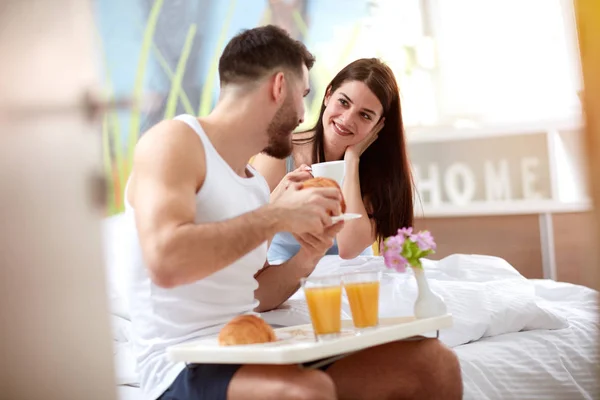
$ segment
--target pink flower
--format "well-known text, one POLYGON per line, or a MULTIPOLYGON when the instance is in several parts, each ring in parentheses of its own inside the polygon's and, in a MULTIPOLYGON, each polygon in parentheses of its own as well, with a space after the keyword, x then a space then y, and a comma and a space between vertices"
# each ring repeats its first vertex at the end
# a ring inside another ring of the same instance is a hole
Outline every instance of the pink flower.
POLYGON ((424 231, 410 236, 410 240, 416 243, 421 251, 434 250, 436 249, 436 244, 433 237, 429 231, 424 231))
POLYGON ((389 268, 396 270, 397 272, 404 273, 408 264, 407 260, 397 251, 392 249, 389 249, 384 252, 384 259, 385 265, 389 268))
POLYGON ((411 227, 407 228, 404 228, 398 229, 398 236, 401 236, 408 237, 412 234, 413 230, 413 228, 411 227))
POLYGON ((422 268, 421 259, 434 252, 436 248, 436 244, 433 237, 430 232, 426 231, 414 233, 411 226, 406 228, 398 229, 397 235, 386 238, 383 242, 383 256, 386 267, 402 273, 410 266, 414 268, 422 268))
POLYGON ((394 249, 399 255, 402 251, 402 249, 405 241, 405 237, 402 235, 398 235, 396 236, 392 236, 387 238, 384 243, 386 247, 384 248, 394 249))

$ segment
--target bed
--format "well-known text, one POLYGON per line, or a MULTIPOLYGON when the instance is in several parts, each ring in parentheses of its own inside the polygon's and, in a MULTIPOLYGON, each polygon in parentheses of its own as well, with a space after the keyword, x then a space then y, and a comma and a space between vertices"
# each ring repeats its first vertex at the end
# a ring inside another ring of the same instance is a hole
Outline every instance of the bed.
MULTIPOLYGON (((598 363, 597 340, 598 325, 597 312, 597 292, 582 286, 548 280, 527 280, 503 259, 478 255, 454 255, 438 261, 426 260, 424 266, 431 288, 443 296, 454 319, 454 327, 440 333, 440 339, 455 350, 459 358, 463 376, 465 399, 595 399, 600 391, 595 368, 598 363)), ((127 305, 118 290, 122 280, 119 276, 124 265, 119 265, 114 253, 117 249, 113 246, 107 246, 107 262, 112 311, 114 351, 119 398, 123 400, 143 399, 135 371, 135 362, 129 341, 130 333, 127 305)), ((313 274, 325 274, 348 270, 381 268, 384 272, 381 287, 380 316, 398 316, 411 315, 417 287, 410 272, 399 274, 386 271, 381 257, 361 257, 347 262, 336 256, 325 256, 313 274)), ((275 326, 286 326, 310 322, 302 291, 298 291, 279 309, 263 314, 264 319, 275 326)), ((350 318, 349 307, 344 298, 343 311, 346 318, 350 318)))

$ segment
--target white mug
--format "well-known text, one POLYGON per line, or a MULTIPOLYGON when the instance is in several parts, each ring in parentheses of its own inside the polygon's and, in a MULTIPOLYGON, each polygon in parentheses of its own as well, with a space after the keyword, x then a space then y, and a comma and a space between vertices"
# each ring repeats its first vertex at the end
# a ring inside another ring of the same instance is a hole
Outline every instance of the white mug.
POLYGON ((339 161, 334 161, 311 164, 312 174, 315 177, 323 177, 332 179, 336 181, 341 188, 345 174, 345 163, 344 159, 339 161))

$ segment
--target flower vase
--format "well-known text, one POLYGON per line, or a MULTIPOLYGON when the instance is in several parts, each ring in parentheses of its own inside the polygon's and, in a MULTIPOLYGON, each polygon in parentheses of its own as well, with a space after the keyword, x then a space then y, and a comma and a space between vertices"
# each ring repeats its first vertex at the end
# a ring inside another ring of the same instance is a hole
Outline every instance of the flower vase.
POLYGON ((429 286, 424 270, 421 268, 412 268, 417 283, 418 291, 418 295, 414 305, 414 316, 418 319, 429 318, 444 315, 447 313, 447 307, 442 297, 432 291, 429 286))

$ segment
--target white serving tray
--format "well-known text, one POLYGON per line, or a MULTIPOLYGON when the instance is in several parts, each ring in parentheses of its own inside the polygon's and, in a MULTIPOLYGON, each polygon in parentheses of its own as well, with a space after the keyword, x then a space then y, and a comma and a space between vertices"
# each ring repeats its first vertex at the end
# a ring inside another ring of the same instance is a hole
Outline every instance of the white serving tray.
POLYGON ((351 319, 342 321, 342 332, 339 338, 316 342, 311 324, 275 329, 278 341, 270 343, 249 345, 231 346, 219 346, 216 336, 201 339, 183 344, 173 346, 168 349, 168 357, 175 362, 231 364, 299 364, 345 354, 386 343, 435 332, 452 326, 452 317, 450 313, 442 316, 424 319, 415 319, 414 317, 382 318, 378 327, 359 333, 353 328, 351 319))

